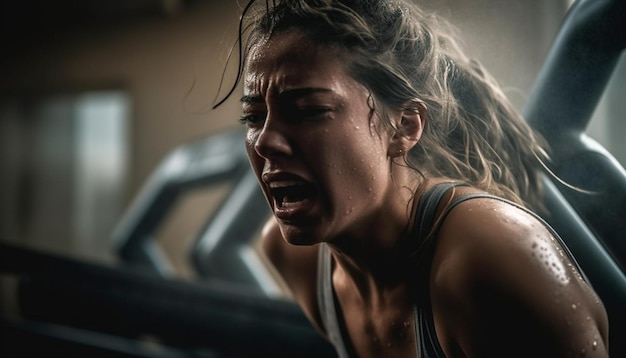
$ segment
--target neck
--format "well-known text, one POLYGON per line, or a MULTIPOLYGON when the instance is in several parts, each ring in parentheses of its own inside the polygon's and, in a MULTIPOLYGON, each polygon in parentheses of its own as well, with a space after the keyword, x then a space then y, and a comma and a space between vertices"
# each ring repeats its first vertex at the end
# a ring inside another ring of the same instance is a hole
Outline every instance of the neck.
POLYGON ((337 245, 330 245, 332 255, 335 261, 335 269, 333 273, 333 283, 337 291, 352 292, 349 294, 366 306, 372 308, 389 306, 389 304, 395 305, 399 300, 405 302, 409 296, 410 289, 407 278, 415 270, 411 270, 411 260, 400 252, 394 251, 369 250, 356 255, 351 250, 348 254, 342 249, 337 249, 337 245))
POLYGON ((405 287, 412 277, 416 277, 417 258, 412 255, 417 247, 413 233, 414 216, 418 201, 425 190, 437 182, 446 180, 443 179, 425 182, 420 182, 411 190, 404 186, 404 190, 410 191, 410 196, 405 196, 400 205, 396 206, 395 215, 386 215, 382 221, 373 219, 365 220, 368 224, 363 226, 362 237, 348 236, 336 237, 329 245, 336 263, 336 271, 345 284, 353 285, 355 290, 363 297, 383 297, 387 293, 397 291, 398 287, 405 287))
POLYGON ((336 238, 328 243, 336 263, 336 272, 339 272, 344 282, 354 286, 361 296, 365 297, 373 295, 384 295, 387 291, 395 289, 406 282, 405 278, 410 271, 412 260, 406 247, 405 243, 409 241, 409 230, 412 219, 409 219, 410 206, 403 211, 403 216, 386 216, 384 222, 377 222, 373 220, 366 220, 370 224, 363 226, 364 230, 360 230, 362 236, 346 235, 336 238))

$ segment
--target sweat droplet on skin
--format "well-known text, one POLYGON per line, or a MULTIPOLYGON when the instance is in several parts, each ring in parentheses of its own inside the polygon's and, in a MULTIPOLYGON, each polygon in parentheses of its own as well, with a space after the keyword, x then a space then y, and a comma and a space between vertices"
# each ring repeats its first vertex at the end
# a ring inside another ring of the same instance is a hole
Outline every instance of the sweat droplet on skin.
MULTIPOLYGON (((530 245, 532 250, 530 254, 534 257, 538 259, 551 273, 560 285, 565 285, 569 283, 569 279, 565 265, 559 259, 558 255, 554 252, 549 249, 549 244, 543 242, 533 241, 530 245)), ((542 240, 539 237, 538 240, 542 240)))

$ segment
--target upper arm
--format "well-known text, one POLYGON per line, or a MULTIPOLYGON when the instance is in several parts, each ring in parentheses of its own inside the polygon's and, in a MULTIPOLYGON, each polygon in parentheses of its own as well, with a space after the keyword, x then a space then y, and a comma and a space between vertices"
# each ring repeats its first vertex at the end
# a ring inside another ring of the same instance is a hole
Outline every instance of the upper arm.
POLYGON ((589 285, 584 281, 556 240, 542 224, 530 215, 510 205, 481 199, 476 199, 462 204, 451 212, 440 232, 431 279, 431 291, 438 332, 450 349, 459 349, 469 356, 548 356, 552 357, 582 355, 593 357, 607 356, 607 318, 602 304, 589 285))
POLYGON ((261 246, 264 253, 286 284, 291 292, 295 300, 299 303, 305 314, 316 328, 322 333, 324 332, 318 307, 317 298, 317 268, 318 246, 297 246, 289 244, 283 239, 278 226, 272 216, 265 225, 261 235, 261 246))

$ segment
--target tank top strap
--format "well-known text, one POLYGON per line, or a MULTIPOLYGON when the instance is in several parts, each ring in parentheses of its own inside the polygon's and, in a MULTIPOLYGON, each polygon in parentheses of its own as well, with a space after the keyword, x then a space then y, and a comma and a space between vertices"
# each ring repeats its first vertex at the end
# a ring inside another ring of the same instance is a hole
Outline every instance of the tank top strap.
POLYGON ((519 204, 504 198, 490 194, 484 193, 473 193, 471 194, 463 195, 453 200, 440 216, 439 224, 441 224, 450 211, 457 205, 465 201, 476 198, 487 198, 506 203, 519 209, 527 213, 541 223, 549 232, 564 253, 572 263, 574 267, 581 276, 585 282, 590 283, 584 272, 565 242, 552 226, 545 221, 541 216, 529 209, 519 204))
MULTIPOLYGON (((439 343, 435 329, 429 290, 430 267, 432 262, 434 242, 438 232, 446 217, 457 205, 468 200, 478 198, 489 198, 507 203, 521 209, 538 219, 552 234, 584 278, 584 274, 560 237, 541 217, 524 207, 508 200, 492 195, 484 193, 476 193, 464 195, 455 198, 446 206, 441 214, 437 217, 437 209, 444 195, 452 188, 467 184, 460 182, 449 182, 435 185, 422 195, 418 204, 415 216, 413 236, 419 243, 419 253, 423 259, 419 277, 423 293, 413 310, 415 329, 416 349, 420 358, 445 358, 445 354, 439 343)), ((345 343, 344 338, 345 333, 341 324, 340 315, 336 308, 337 304, 332 281, 333 262, 331 253, 327 245, 323 242, 319 247, 318 259, 317 290, 318 306, 324 328, 337 353, 339 358, 349 358, 351 355, 345 343)))
POLYGON ((446 182, 435 185, 425 192, 420 198, 415 216, 414 229, 415 227, 412 237, 416 237, 420 240, 425 240, 435 222, 437 208, 443 196, 452 188, 459 186, 466 186, 467 184, 463 182, 446 182))
POLYGON ((443 221, 437 219, 437 209, 443 197, 451 188, 468 184, 461 182, 448 182, 435 185, 428 190, 420 197, 414 219, 414 228, 412 237, 418 240, 418 248, 417 252, 421 257, 422 261, 420 279, 423 294, 415 306, 413 310, 415 330, 416 349, 420 358, 445 358, 445 354, 438 341, 434 325, 434 320, 432 312, 429 288, 430 265, 432 261, 432 240, 436 237, 437 225, 443 221))
POLYGON ((339 321, 339 317, 336 308, 335 296, 332 281, 332 256, 328 247, 324 242, 319 245, 318 260, 317 293, 318 305, 323 325, 327 335, 330 341, 333 345, 339 358, 350 358, 344 341, 341 327, 339 321))
POLYGON ((537 214, 525 207, 509 200, 488 193, 474 193, 463 195, 453 199, 444 209, 442 213, 436 219, 436 209, 445 192, 455 185, 451 183, 444 183, 436 186, 422 196, 415 219, 415 225, 419 225, 417 238, 425 243, 425 251, 422 256, 425 260, 422 280, 424 296, 414 308, 414 317, 416 328, 416 339, 420 358, 445 358, 445 354, 442 349, 436 336, 429 290, 429 283, 430 269, 433 256, 432 243, 435 239, 440 228, 448 214, 458 205, 468 200, 480 198, 487 198, 500 201, 513 206, 529 214, 539 221, 551 234, 585 281, 589 282, 584 273, 565 243, 555 230, 542 218, 537 214))

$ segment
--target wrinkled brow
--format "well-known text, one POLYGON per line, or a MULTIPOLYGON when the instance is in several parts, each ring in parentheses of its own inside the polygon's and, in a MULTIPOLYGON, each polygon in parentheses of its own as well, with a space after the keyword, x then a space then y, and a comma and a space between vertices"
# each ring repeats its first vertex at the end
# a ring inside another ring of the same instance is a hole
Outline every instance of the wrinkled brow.
MULTIPOLYGON (((278 99, 293 99, 298 98, 317 93, 330 93, 334 92, 330 89, 325 88, 309 87, 299 88, 289 89, 281 91, 277 94, 278 99)), ((240 102, 245 103, 262 103, 264 100, 263 96, 259 95, 244 95, 240 100, 240 102)))

